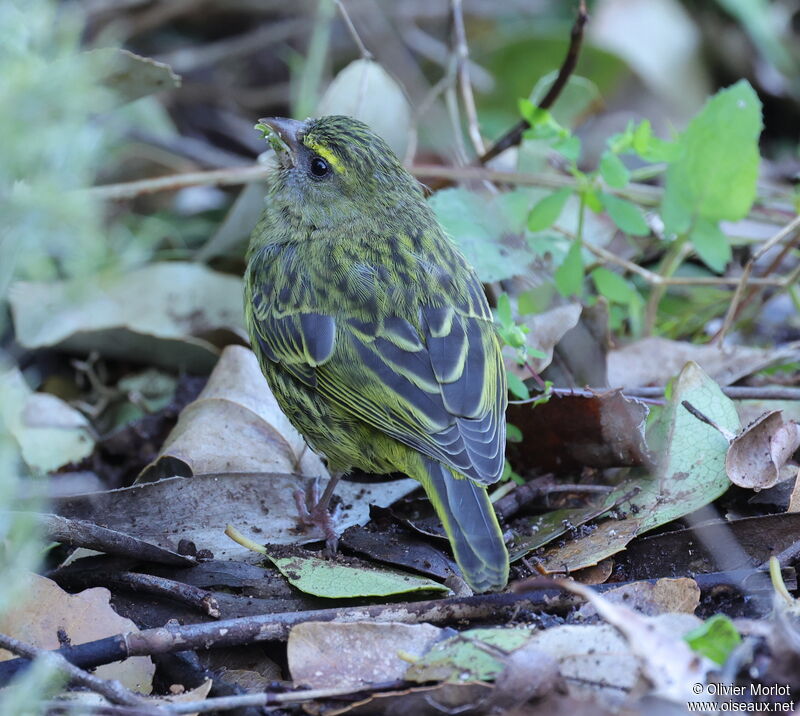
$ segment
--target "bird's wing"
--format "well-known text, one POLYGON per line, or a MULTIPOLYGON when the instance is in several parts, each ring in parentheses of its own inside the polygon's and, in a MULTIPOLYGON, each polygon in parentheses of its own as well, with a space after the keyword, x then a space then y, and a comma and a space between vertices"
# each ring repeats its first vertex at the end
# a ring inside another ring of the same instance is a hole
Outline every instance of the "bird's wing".
POLYGON ((265 357, 357 418, 480 483, 489 485, 500 478, 504 465, 506 389, 504 367, 489 310, 478 284, 481 305, 419 306, 417 326, 393 314, 372 322, 282 306, 280 312, 264 309, 264 296, 258 296, 259 287, 250 287, 256 300, 253 314, 254 336, 265 357))

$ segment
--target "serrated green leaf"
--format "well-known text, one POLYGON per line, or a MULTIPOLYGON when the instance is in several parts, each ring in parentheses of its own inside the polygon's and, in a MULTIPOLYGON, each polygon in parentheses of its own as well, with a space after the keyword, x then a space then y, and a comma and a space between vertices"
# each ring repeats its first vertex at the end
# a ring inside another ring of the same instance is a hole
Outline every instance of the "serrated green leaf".
POLYGON ((678 234, 688 231, 694 217, 700 217, 712 222, 723 220, 738 220, 747 215, 755 198, 759 159, 758 142, 762 127, 761 104, 755 92, 747 81, 743 80, 713 96, 678 139, 679 155, 667 169, 665 193, 661 211, 667 231, 678 234))
POLYGON ((732 251, 730 242, 728 238, 719 227, 717 223, 702 219, 698 219, 691 230, 689 238, 697 254, 709 268, 718 273, 722 272, 732 257, 732 251))
POLYGON ((600 173, 604 181, 610 186, 616 188, 622 188, 626 186, 630 180, 630 172, 621 160, 618 155, 608 150, 602 156, 599 167, 600 173))
POLYGON ((524 382, 515 373, 508 371, 507 374, 507 381, 509 390, 517 399, 526 400, 530 398, 530 393, 524 382))
POLYGON ((724 664, 733 649, 741 643, 742 638, 732 621, 726 616, 722 614, 716 614, 694 629, 684 635, 684 639, 692 649, 718 664, 724 664))
POLYGON ((600 200, 611 219, 623 232, 636 236, 644 236, 649 234, 649 228, 640 208, 631 202, 607 193, 600 193, 600 200))
POLYGON ((631 283, 618 274, 602 267, 599 267, 592 271, 591 276, 599 293, 613 302, 627 304, 632 301, 637 294, 635 289, 631 283))
POLYGON ((533 206, 528 217, 528 229, 531 231, 541 231, 551 226, 557 221, 563 210, 565 204, 572 193, 572 189, 566 188, 555 192, 543 198, 533 206))
POLYGON ((571 245, 569 250, 564 260, 554 274, 554 278, 558 291, 565 297, 581 293, 584 276, 584 268, 580 242, 575 241, 571 245))
POLYGON ((370 565, 356 566, 345 564, 311 555, 295 555, 287 556, 272 555, 267 552, 267 556, 292 585, 304 592, 326 598, 346 598, 384 596, 421 591, 450 592, 447 587, 431 580, 397 570, 377 568, 370 565))

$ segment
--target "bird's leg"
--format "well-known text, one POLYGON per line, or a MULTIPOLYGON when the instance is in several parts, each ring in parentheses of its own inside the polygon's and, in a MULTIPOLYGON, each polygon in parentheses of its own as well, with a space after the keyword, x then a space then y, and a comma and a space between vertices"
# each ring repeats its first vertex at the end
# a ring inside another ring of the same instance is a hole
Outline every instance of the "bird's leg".
POLYGON ((341 476, 340 472, 331 476, 321 496, 319 496, 319 479, 312 480, 308 494, 299 489, 293 493, 299 514, 301 523, 308 526, 317 526, 322 530, 326 540, 326 549, 331 554, 335 554, 338 546, 338 536, 335 525, 337 506, 332 513, 329 509, 329 504, 341 476))

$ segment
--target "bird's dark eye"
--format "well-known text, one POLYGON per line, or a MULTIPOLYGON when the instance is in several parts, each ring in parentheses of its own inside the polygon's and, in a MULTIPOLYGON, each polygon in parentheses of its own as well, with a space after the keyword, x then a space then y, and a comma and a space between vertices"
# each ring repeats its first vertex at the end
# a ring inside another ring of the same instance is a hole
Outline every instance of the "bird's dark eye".
POLYGON ((316 156, 311 159, 310 166, 310 171, 313 176, 320 178, 330 174, 330 166, 328 162, 319 156, 316 156))

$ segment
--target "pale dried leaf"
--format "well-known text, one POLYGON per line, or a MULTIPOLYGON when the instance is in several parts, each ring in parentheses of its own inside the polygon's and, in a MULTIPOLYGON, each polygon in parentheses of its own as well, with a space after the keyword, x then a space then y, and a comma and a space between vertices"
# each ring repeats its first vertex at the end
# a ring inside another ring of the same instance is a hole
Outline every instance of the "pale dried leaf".
MULTIPOLYGON (((139 630, 133 622, 117 614, 109 604, 111 593, 105 588, 91 588, 75 594, 70 594, 61 589, 55 582, 35 574, 29 574, 27 578, 26 600, 0 616, 0 632, 4 633, 43 649, 59 649, 58 631, 63 630, 74 645, 139 630)), ((143 693, 150 693, 155 666, 149 657, 131 657, 122 662, 98 666, 94 674, 103 679, 116 679, 130 689, 143 693)), ((14 657, 8 652, 0 649, 0 662, 14 657)))
POLYGON ((99 274, 87 279, 43 283, 21 282, 11 286, 10 299, 17 339, 26 348, 56 347, 67 352, 87 353, 95 349, 102 355, 201 372, 210 370, 219 354, 218 345, 243 340, 245 336, 242 302, 242 279, 216 272, 200 264, 189 262, 160 262, 124 273, 99 274))
POLYGON ((715 345, 699 345, 657 337, 648 337, 612 351, 608 354, 608 378, 610 386, 628 388, 652 385, 665 385, 689 361, 695 361, 712 378, 721 385, 728 385, 765 367, 795 358, 798 354, 798 346, 788 346, 782 349, 759 349, 742 346, 730 347, 719 347, 715 345))
POLYGON ((347 623, 321 622, 307 622, 292 627, 287 646, 287 658, 293 682, 313 688, 351 686, 355 689, 386 681, 402 680, 409 665, 409 659, 419 658, 428 651, 433 644, 441 638, 442 629, 428 624, 416 624, 359 622, 347 623))
POLYGON ((196 400, 184 408, 175 427, 167 437, 157 459, 144 469, 138 481, 150 481, 164 477, 215 473, 248 472, 267 472, 294 473, 328 479, 328 471, 318 456, 311 450, 280 409, 268 386, 255 356, 250 350, 240 346, 228 346, 223 352, 205 387, 196 400))
POLYGON ((54 395, 33 392, 27 384, 21 372, 15 367, 0 376, 0 418, 19 445, 22 456, 27 465, 33 469, 45 472, 53 471, 66 464, 79 461, 91 453, 94 445, 90 423, 82 414, 54 395))
MULTIPOLYGON (((684 613, 693 614, 699 603, 701 592, 696 582, 689 578, 663 578, 653 582, 643 581, 630 583, 605 591, 602 596, 613 604, 621 604, 647 617, 665 613, 684 613)), ((598 612, 593 604, 587 603, 580 608, 578 612, 583 617, 593 616, 598 612)))
MULTIPOLYGON (((198 549, 209 549, 217 559, 253 560, 263 558, 234 542, 223 533, 229 523, 251 539, 259 543, 301 544, 325 538, 318 527, 302 530, 293 494, 297 490, 306 490, 313 479, 291 474, 249 473, 244 474, 213 474, 184 478, 178 477, 116 490, 74 496, 53 500, 52 511, 63 516, 105 525, 165 548, 175 550, 181 538, 193 541, 198 549)), ((343 504, 337 520, 337 528, 342 530, 354 524, 364 524, 369 521, 370 503, 385 507, 419 487, 417 482, 409 478, 369 484, 340 481, 335 492, 343 504)))

